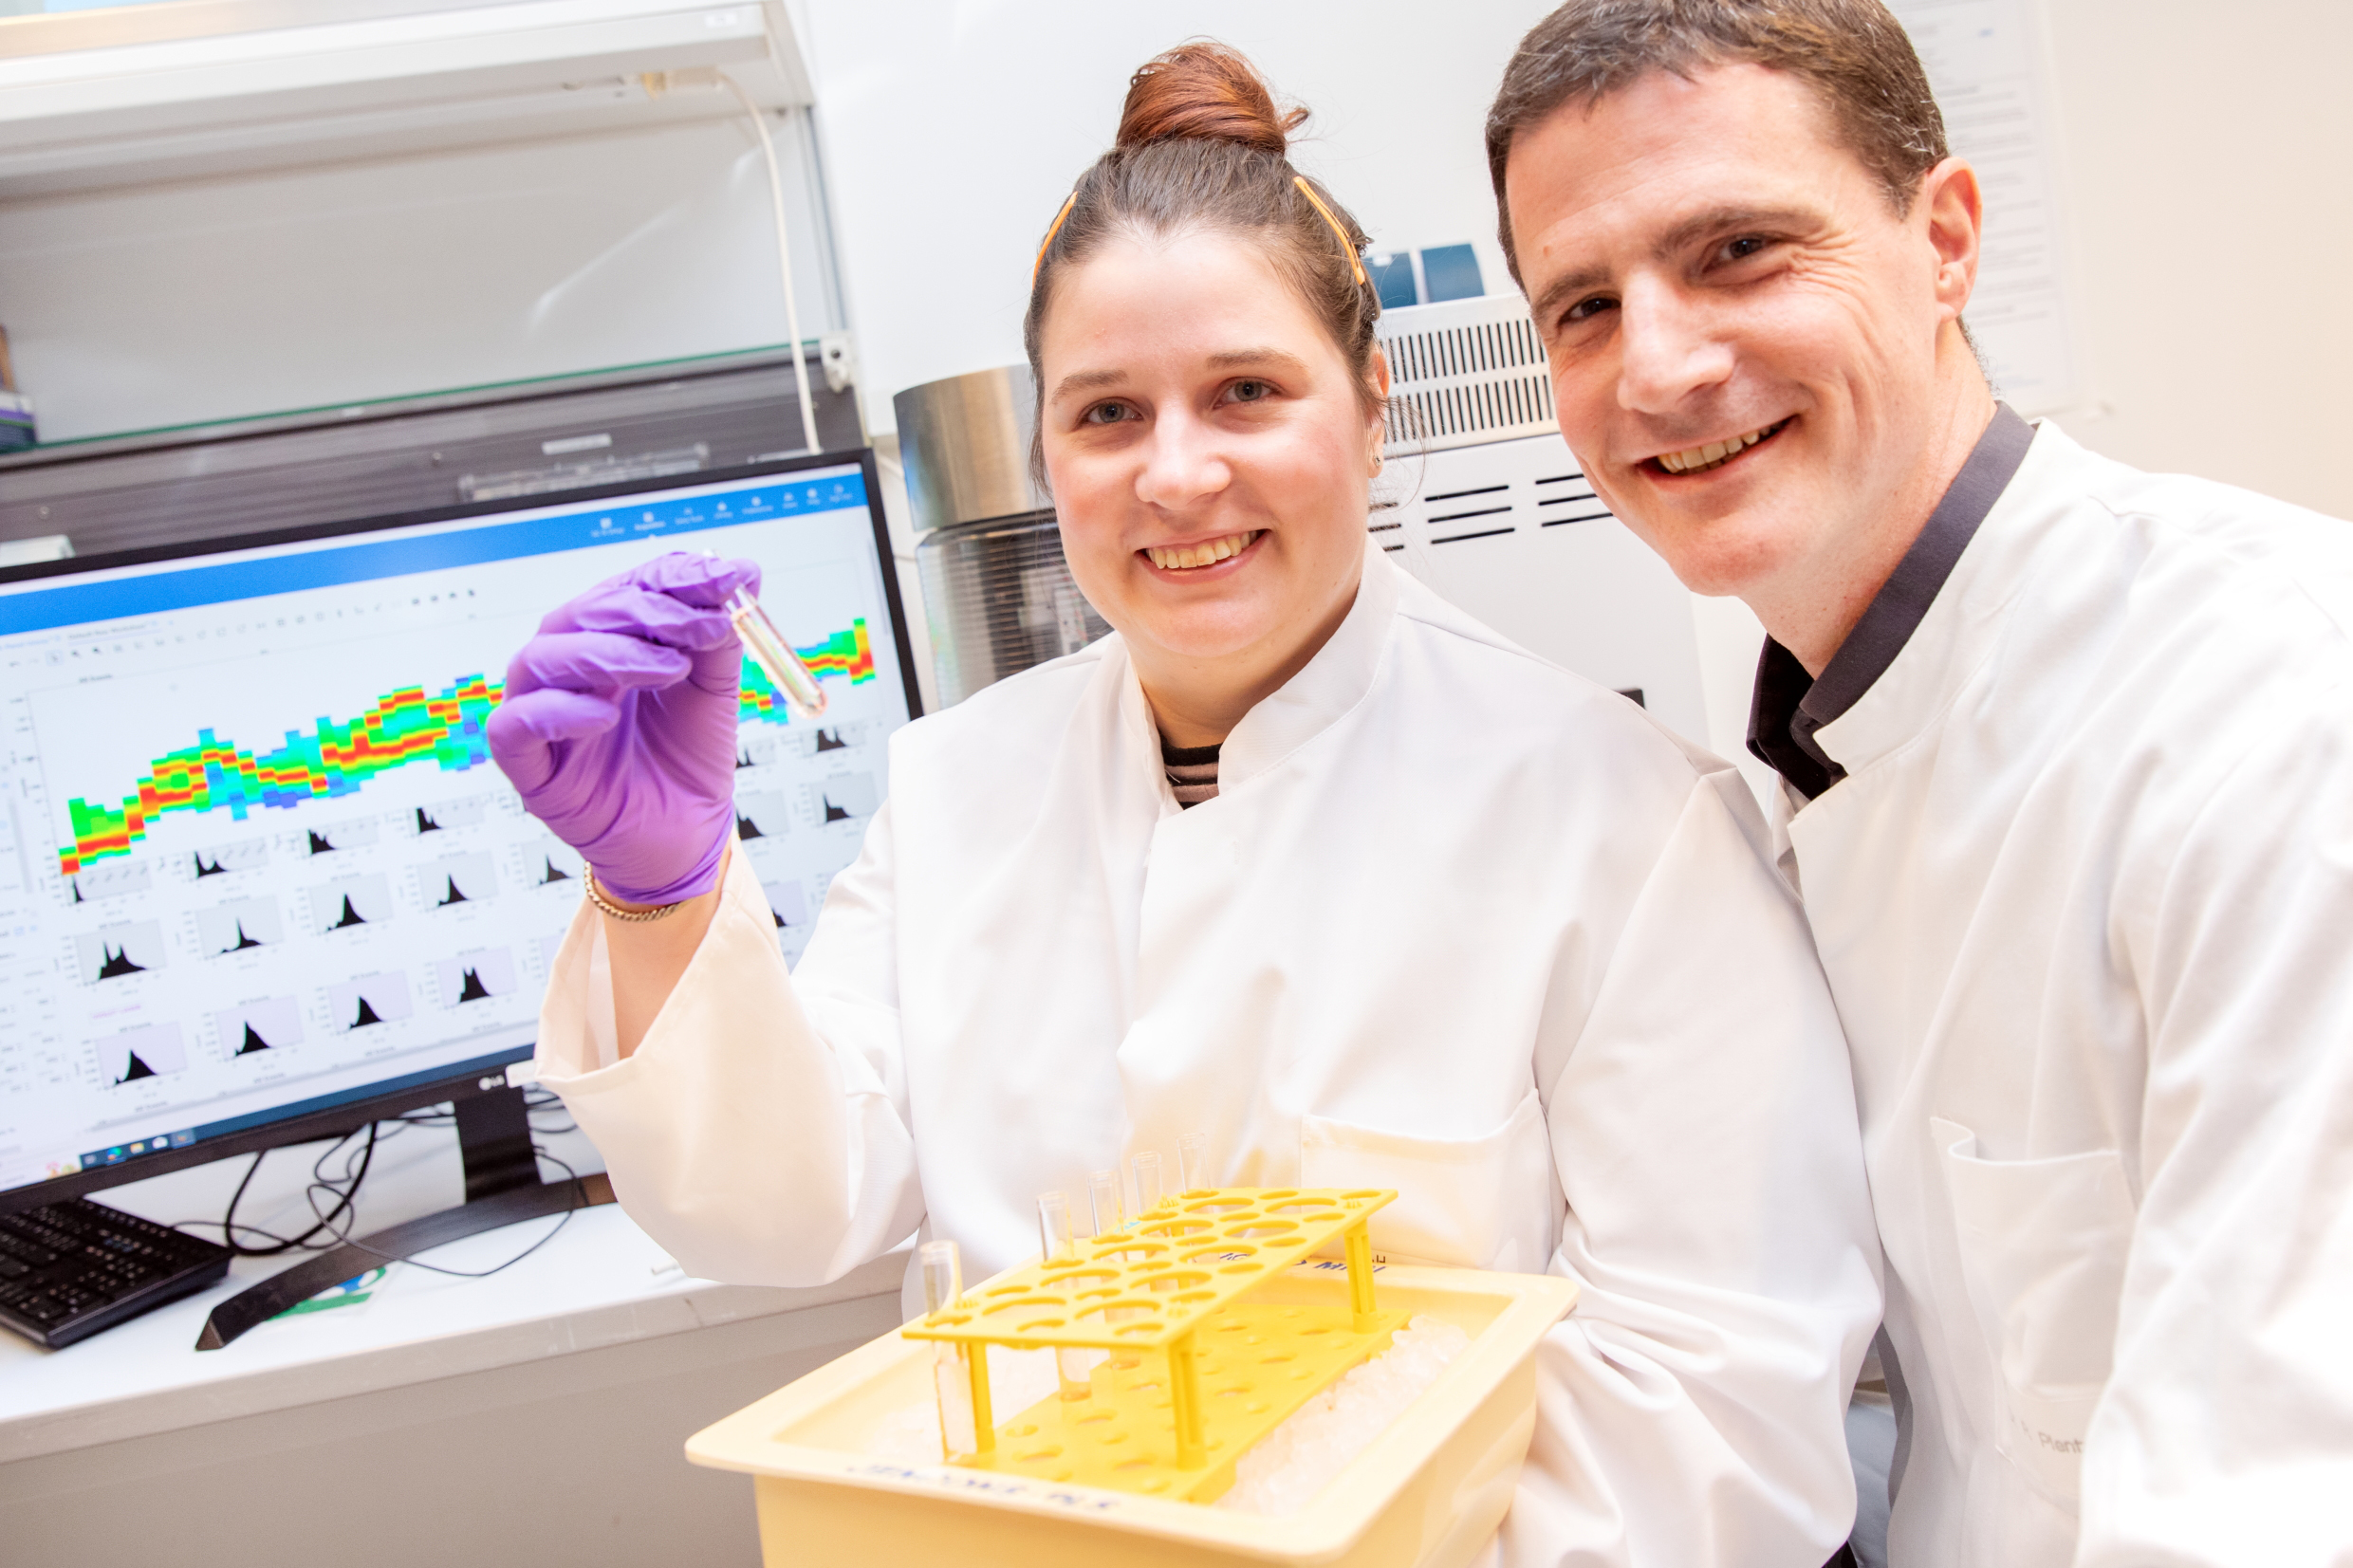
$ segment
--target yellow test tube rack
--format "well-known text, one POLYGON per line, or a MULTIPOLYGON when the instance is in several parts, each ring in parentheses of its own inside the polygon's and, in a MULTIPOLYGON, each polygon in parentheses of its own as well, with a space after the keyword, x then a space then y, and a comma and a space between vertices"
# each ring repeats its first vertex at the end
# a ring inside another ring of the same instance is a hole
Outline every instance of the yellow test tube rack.
POLYGON ((1116 1231, 1077 1242, 1073 1253, 1003 1274, 900 1330, 906 1337, 963 1346, 969 1372, 975 1451, 954 1461, 971 1467, 1197 1503, 1210 1502, 1231 1487, 1237 1457, 1344 1373, 1383 1350, 1408 1314, 1378 1310, 1366 1220, 1397 1195, 1381 1190, 1222 1188, 1191 1190, 1164 1200, 1116 1231), (1084 1398, 1050 1395, 999 1426, 993 1422, 986 1346, 1106 1352, 1084 1398), (1254 1286, 1305 1259, 1337 1235, 1343 1244, 1348 1290, 1345 1307, 1245 1301, 1254 1286))

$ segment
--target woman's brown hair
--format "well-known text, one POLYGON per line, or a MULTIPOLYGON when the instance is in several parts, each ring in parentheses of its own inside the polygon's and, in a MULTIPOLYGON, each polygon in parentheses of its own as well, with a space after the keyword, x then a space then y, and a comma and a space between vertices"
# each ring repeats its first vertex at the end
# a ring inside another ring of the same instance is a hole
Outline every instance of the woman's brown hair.
MULTIPOLYGON (((1303 107, 1283 110, 1248 59, 1222 44, 1196 39, 1150 60, 1132 77, 1114 147, 1083 175, 1039 254, 1024 327, 1026 353, 1042 399, 1045 385, 1040 358, 1043 325, 1060 274, 1123 232, 1158 239, 1192 230, 1215 231, 1256 241, 1276 271, 1294 287, 1343 355, 1368 413, 1382 404, 1370 369, 1380 301, 1363 271, 1359 254, 1370 240, 1351 215, 1320 185, 1302 176, 1286 157, 1289 136, 1308 116, 1303 107)), ((1045 483, 1042 436, 1033 446, 1032 466, 1045 483)))

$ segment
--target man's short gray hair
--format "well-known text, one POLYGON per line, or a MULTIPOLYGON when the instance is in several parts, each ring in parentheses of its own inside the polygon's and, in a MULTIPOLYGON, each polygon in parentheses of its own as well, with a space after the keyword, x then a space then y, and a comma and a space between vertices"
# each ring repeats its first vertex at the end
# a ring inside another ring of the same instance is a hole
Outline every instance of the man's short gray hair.
POLYGON ((1689 77, 1710 66, 1751 63, 1798 76, 1814 89, 1829 117, 1834 136, 1862 162, 1899 213, 1909 211, 1922 176, 1948 155, 1943 120, 1910 39, 1881 0, 1568 0, 1526 35, 1508 66, 1486 123, 1486 145, 1498 209, 1500 245, 1516 282, 1519 270, 1505 188, 1510 154, 1515 138, 1574 101, 1592 102, 1655 70, 1689 77))

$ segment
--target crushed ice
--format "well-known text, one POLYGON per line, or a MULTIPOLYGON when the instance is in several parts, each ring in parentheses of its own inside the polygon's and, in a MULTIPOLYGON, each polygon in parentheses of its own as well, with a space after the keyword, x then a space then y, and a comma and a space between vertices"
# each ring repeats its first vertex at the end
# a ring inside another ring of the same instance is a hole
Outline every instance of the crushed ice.
POLYGON ((1325 1388, 1240 1458, 1233 1485, 1214 1504, 1223 1508, 1261 1515, 1291 1514, 1310 1502, 1350 1461, 1389 1427, 1469 1343, 1467 1332, 1454 1324, 1424 1315, 1416 1317, 1393 1337, 1390 1348, 1325 1388))

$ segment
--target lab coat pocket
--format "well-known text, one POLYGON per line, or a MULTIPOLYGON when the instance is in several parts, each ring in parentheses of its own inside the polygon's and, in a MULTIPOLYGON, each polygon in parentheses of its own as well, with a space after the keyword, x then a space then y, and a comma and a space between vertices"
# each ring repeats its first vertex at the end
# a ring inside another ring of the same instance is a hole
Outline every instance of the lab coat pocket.
POLYGON ((2110 1371, 2125 1265, 2137 1211, 2120 1156, 2113 1149, 2019 1162, 1978 1158, 1974 1132, 1950 1120, 1931 1118, 1948 1187, 1963 1275, 1981 1331, 1997 1355, 2004 1404, 2002 1451, 2043 1496, 2072 1512, 2078 1503, 2082 1444, 2093 1410, 2110 1371))
POLYGON ((1531 1088, 1503 1125, 1482 1135, 1465 1139, 1434 1138, 1379 1130, 1310 1115, 1301 1120, 1301 1166, 1303 1186, 1396 1189, 1399 1198, 1373 1216, 1368 1229, 1375 1251, 1395 1260, 1523 1272, 1544 1272, 1555 1244, 1560 1201, 1541 1100, 1531 1088))

